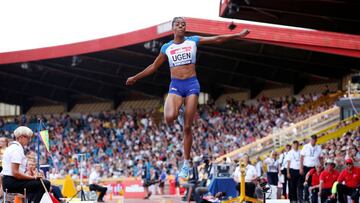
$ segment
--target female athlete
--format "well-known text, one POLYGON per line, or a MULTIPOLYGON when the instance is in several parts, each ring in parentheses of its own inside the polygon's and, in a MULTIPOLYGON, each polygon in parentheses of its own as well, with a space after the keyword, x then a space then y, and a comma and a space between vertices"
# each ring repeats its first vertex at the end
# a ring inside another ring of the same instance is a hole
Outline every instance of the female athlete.
POLYGON ((184 18, 180 17, 175 17, 172 22, 172 29, 174 33, 174 39, 171 41, 163 45, 159 54, 152 64, 142 71, 134 76, 128 78, 125 85, 132 85, 137 81, 153 73, 167 60, 169 62, 171 77, 171 81, 167 98, 166 97, 164 108, 164 118, 166 123, 170 124, 178 117, 180 108, 184 102, 185 105, 184 114, 183 122, 184 144, 184 162, 179 175, 180 178, 187 179, 189 172, 189 162, 192 143, 192 138, 191 127, 194 116, 197 110, 198 98, 200 91, 200 86, 196 76, 195 68, 197 47, 198 45, 211 44, 219 44, 232 39, 242 38, 249 34, 249 30, 245 29, 239 33, 233 34, 221 35, 209 37, 193 36, 187 37, 185 36, 186 28, 186 23, 184 18))

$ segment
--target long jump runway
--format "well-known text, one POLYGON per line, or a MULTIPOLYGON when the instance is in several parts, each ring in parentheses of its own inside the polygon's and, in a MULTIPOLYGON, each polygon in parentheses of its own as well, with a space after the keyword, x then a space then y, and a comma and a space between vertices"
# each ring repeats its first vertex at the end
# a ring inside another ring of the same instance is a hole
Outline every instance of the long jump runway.
POLYGON ((154 195, 149 198, 151 199, 126 199, 115 197, 111 200, 110 200, 107 198, 105 198, 105 203, 182 203, 181 197, 176 195, 171 196, 171 195, 162 196, 158 195, 154 195))

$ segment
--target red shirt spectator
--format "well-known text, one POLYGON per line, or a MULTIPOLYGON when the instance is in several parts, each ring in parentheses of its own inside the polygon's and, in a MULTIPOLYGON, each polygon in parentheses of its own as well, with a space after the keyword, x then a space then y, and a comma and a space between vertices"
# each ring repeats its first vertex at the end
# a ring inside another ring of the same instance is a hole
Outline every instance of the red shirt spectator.
POLYGON ((347 168, 344 169, 341 173, 338 179, 338 180, 339 183, 346 182, 343 184, 350 188, 356 188, 360 183, 360 168, 356 167, 353 166, 353 162, 352 159, 347 159, 346 162, 347 168))
POLYGON ((323 182, 322 188, 325 189, 331 189, 333 185, 334 182, 337 181, 337 180, 339 176, 339 172, 337 170, 327 171, 329 170, 324 170, 320 175, 320 180, 324 181, 323 182))
POLYGON ((310 177, 311 175, 311 186, 314 186, 319 185, 320 181, 320 174, 322 173, 318 174, 315 168, 311 169, 309 172, 310 177))

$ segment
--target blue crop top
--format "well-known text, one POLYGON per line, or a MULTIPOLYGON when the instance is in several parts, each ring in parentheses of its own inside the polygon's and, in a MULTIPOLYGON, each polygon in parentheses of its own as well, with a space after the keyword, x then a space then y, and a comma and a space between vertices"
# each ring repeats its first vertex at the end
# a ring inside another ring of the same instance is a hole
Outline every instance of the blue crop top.
POLYGON ((194 64, 196 63, 196 59, 197 45, 199 41, 199 36, 193 36, 189 37, 185 37, 185 39, 183 43, 177 44, 174 43, 173 40, 165 44, 161 47, 161 53, 165 54, 168 58, 168 60, 170 68, 178 66, 190 64, 194 64))

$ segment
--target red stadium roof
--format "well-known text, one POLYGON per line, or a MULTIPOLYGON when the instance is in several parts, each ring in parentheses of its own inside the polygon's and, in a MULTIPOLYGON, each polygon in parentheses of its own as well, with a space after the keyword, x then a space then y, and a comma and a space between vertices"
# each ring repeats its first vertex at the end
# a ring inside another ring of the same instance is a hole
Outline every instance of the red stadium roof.
POLYGON ((275 24, 309 28, 319 30, 343 33, 360 34, 360 16, 358 13, 360 9, 360 2, 355 0, 291 0, 273 0, 269 1, 263 0, 222 0, 220 6, 219 15, 226 18, 246 20, 250 21, 263 22, 275 24))
MULTIPOLYGON (((236 23, 237 28, 232 31, 228 29, 229 22, 217 21, 203 19, 187 18, 188 25, 187 30, 189 32, 210 35, 224 34, 238 32, 243 28, 248 28, 253 32, 245 38, 253 41, 267 44, 271 44, 314 51, 316 51, 354 57, 360 57, 360 36, 356 35, 342 34, 328 32, 288 28, 270 27, 272 26, 246 24, 236 23)), ((170 35, 172 35, 172 31, 167 31, 163 33, 158 33, 158 27, 164 24, 160 24, 144 29, 128 33, 110 37, 82 42, 58 46, 12 52, 0 53, 0 64, 14 63, 54 58, 94 52, 127 46, 140 43, 170 35)))
MULTIPOLYGON (((111 37, 72 44, 38 49, 4 53, 0 53, 0 102, 19 104, 26 108, 36 103, 66 103, 68 108, 85 98, 92 98, 113 101, 115 106, 122 101, 132 97, 161 98, 167 92, 170 78, 168 64, 164 63, 156 73, 141 80, 131 87, 125 85, 126 79, 142 70, 152 62, 158 54, 160 46, 172 39, 171 24, 165 23, 149 28, 111 37)), ((293 86, 294 94, 299 93, 307 84, 335 82, 340 84, 345 75, 360 72, 360 37, 352 35, 299 29, 243 24, 236 24, 237 28, 232 31, 228 29, 229 22, 215 21, 200 19, 188 18, 187 35, 212 35, 239 32, 245 27, 253 31, 243 40, 235 40, 219 45, 200 45, 197 52, 197 73, 201 86, 202 91, 210 93, 214 99, 225 92, 249 90, 251 97, 255 97, 263 89, 293 86)))

